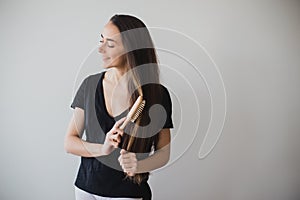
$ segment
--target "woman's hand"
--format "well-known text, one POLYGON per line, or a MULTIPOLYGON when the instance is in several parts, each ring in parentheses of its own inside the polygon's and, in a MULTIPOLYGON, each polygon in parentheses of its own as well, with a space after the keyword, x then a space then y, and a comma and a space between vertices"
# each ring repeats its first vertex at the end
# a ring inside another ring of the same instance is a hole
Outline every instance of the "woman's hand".
POLYGON ((128 176, 133 176, 137 173, 138 163, 135 153, 127 152, 126 150, 122 149, 120 152, 121 155, 119 156, 118 160, 124 172, 126 172, 128 176))
POLYGON ((105 155, 109 155, 114 149, 118 148, 119 143, 121 142, 121 138, 123 135, 123 130, 119 129, 119 126, 125 121, 126 117, 124 117, 116 122, 113 127, 106 135, 106 137, 104 143, 102 147, 102 154, 105 155))

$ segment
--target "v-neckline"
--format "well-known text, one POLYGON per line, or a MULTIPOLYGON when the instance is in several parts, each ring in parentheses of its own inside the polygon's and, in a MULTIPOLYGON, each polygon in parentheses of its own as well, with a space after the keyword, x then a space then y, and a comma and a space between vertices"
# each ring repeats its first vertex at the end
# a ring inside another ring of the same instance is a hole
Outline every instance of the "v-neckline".
POLYGON ((104 71, 99 81, 100 81, 100 85, 101 93, 100 91, 101 95, 100 93, 102 99, 103 105, 103 106, 105 113, 109 118, 114 119, 118 118, 123 115, 123 114, 128 112, 128 109, 126 109, 122 112, 116 116, 112 116, 108 111, 106 106, 106 102, 104 94, 104 90, 103 83, 104 76, 106 72, 107 71, 104 71))

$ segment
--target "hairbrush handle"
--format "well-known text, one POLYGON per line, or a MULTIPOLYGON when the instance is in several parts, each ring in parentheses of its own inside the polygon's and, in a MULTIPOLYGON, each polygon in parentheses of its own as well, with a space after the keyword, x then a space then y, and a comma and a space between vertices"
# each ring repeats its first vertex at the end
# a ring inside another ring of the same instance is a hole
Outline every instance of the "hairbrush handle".
POLYGON ((130 120, 127 116, 125 120, 119 128, 122 130, 124 130, 124 129, 129 122, 130 120))

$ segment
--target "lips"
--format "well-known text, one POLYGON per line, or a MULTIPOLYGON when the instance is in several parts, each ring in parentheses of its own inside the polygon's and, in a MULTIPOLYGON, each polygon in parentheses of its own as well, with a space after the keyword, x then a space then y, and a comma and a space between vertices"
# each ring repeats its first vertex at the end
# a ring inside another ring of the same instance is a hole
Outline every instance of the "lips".
POLYGON ((103 57, 102 59, 105 61, 111 58, 107 57, 103 57))

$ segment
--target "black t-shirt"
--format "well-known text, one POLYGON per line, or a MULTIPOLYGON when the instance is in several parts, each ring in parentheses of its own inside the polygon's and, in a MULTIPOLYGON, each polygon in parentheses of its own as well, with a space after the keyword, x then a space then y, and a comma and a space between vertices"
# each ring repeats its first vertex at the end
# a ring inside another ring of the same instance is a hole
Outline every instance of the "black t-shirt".
MULTIPOLYGON (((117 159, 120 154, 120 149, 117 149, 107 156, 95 157, 81 157, 81 161, 75 184, 79 188, 93 194, 108 197, 117 197, 138 198, 151 199, 151 190, 147 182, 148 178, 147 178, 139 185, 126 178, 125 173, 123 172, 117 159)), ((110 116, 107 112, 104 99, 102 82, 105 72, 103 72, 88 76, 81 84, 75 96, 71 105, 72 108, 78 107, 84 110, 85 115, 84 120, 84 127, 87 142, 104 144, 105 134, 112 128, 116 121, 126 116, 128 110, 115 117, 110 116)), ((164 122, 159 130, 163 128, 173 128, 172 117, 172 105, 170 96, 168 91, 164 86, 159 85, 163 92, 160 97, 161 101, 159 104, 164 107, 164 119, 158 119, 158 121, 164 122)))

